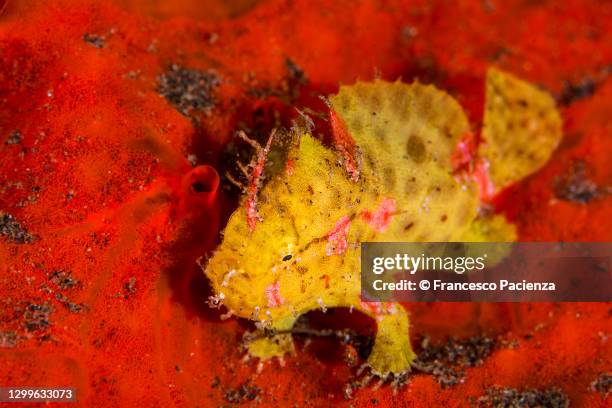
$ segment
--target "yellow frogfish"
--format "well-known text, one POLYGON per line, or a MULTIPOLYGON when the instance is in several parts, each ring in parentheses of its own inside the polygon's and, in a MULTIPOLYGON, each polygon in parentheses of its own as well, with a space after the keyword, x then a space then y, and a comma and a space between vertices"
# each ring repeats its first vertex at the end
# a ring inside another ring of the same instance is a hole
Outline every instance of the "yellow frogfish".
POLYGON ((203 268, 214 289, 213 303, 224 305, 231 314, 255 321, 258 333, 246 346, 249 354, 262 360, 282 356, 294 350, 291 329, 299 316, 312 310, 339 307, 355 309, 375 319, 377 327, 372 350, 366 362, 372 373, 383 378, 398 376, 408 371, 415 356, 409 337, 409 318, 402 304, 362 302, 360 298, 360 242, 380 242, 515 241, 515 228, 501 215, 479 210, 483 203, 500 190, 538 170, 546 163, 562 137, 560 116, 550 95, 534 86, 507 73, 493 68, 487 72, 483 125, 477 147, 467 117, 457 100, 436 86, 378 80, 340 87, 338 94, 329 97, 330 120, 336 141, 333 147, 327 147, 311 135, 308 127, 292 129, 279 136, 288 141, 283 169, 267 177, 267 183, 259 190, 257 184, 269 146, 262 148, 254 166, 255 180, 225 228, 222 242, 203 268))

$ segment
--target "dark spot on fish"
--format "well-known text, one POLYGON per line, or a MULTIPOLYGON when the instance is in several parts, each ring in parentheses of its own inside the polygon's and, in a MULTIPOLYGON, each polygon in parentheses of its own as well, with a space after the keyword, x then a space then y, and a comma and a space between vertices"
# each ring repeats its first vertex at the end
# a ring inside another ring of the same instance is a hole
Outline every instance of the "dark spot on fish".
POLYGON ((425 146, 421 138, 413 134, 408 140, 406 146, 406 151, 410 158, 416 163, 422 163, 425 159, 425 146))
POLYGON ((392 190, 395 186, 396 182, 396 178, 394 169, 387 167, 383 169, 383 181, 385 186, 388 190, 392 190))

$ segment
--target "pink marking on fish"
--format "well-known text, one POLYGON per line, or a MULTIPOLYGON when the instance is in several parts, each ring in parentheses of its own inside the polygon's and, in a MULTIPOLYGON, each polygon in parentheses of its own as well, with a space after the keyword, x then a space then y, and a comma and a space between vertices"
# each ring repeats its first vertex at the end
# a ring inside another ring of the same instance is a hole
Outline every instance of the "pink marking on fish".
POLYGON ((284 303, 284 299, 280 295, 280 285, 278 281, 273 284, 268 285, 265 289, 265 294, 267 301, 268 307, 274 307, 282 305, 284 303))
POLYGON ((344 163, 346 170, 352 181, 358 181, 360 173, 359 164, 357 158, 357 147, 353 138, 350 134, 346 125, 342 118, 332 109, 330 109, 330 122, 332 130, 332 135, 335 146, 340 153, 344 163))
POLYGON ((375 315, 389 314, 393 314, 397 312, 397 306, 395 303, 385 302, 367 302, 361 301, 360 304, 361 308, 375 315))
POLYGON ((461 137, 451 156, 451 162, 454 172, 467 171, 474 160, 476 152, 476 139, 473 133, 468 131, 463 135, 461 137))
POLYGON ((348 246, 347 239, 348 232, 351 222, 349 216, 344 216, 338 220, 333 228, 328 235, 328 241, 326 249, 326 255, 329 256, 333 254, 339 255, 345 252, 348 246))
POLYGON ((489 171, 489 162, 483 159, 478 159, 475 164, 475 166, 470 176, 477 183, 479 187, 480 197, 482 201, 490 201, 494 197, 495 193, 495 186, 490 178, 489 171))
POLYGON ((250 178, 246 193, 247 197, 246 201, 247 223, 251 231, 254 231, 257 222, 259 218, 257 207, 257 198, 265 166, 266 159, 275 135, 276 130, 274 129, 271 133, 265 146, 259 149, 257 155, 253 161, 253 171, 250 178))
POLYGON ((474 134, 470 132, 466 132, 461 138, 452 154, 451 161, 454 173, 458 178, 463 180, 470 179, 474 181, 478 186, 481 201, 489 201, 496 195, 495 187, 489 175, 489 162, 485 159, 476 157, 477 149, 477 140, 474 134))
POLYGON ((361 214, 362 218, 366 221, 371 228, 378 232, 384 232, 391 222, 396 210, 396 201, 391 198, 385 197, 381 202, 378 207, 373 213, 369 211, 365 211, 361 214))
POLYGON ((285 170, 288 176, 292 176, 294 172, 294 167, 295 165, 294 160, 290 159, 288 159, 285 165, 285 170))

